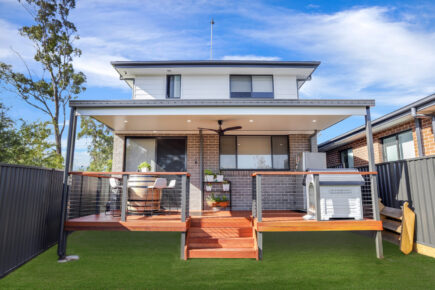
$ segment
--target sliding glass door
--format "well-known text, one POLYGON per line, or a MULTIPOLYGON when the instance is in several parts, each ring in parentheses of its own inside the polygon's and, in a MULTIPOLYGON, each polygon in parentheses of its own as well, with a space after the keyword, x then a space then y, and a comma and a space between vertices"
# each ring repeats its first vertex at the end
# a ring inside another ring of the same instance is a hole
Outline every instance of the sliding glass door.
POLYGON ((126 137, 125 156, 124 167, 125 171, 137 171, 138 165, 145 161, 151 164, 151 171, 156 171, 177 172, 186 171, 186 137, 126 137))

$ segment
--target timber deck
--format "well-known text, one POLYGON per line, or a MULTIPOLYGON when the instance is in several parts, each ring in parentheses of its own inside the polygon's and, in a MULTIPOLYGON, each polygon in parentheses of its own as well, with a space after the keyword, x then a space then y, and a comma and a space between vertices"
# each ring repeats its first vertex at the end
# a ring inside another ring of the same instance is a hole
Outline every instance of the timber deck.
POLYGON ((110 215, 102 214, 91 215, 70 219, 65 222, 65 231, 72 231, 94 230, 101 231, 152 231, 175 232, 186 232, 189 226, 190 219, 187 219, 186 222, 182 222, 178 213, 149 216, 129 215, 124 223, 120 217, 110 215))
POLYGON ((225 218, 225 224, 231 224, 230 220, 233 219, 237 223, 238 218, 244 218, 252 220, 253 227, 256 231, 263 232, 283 232, 306 231, 378 231, 382 230, 382 222, 371 219, 355 220, 334 220, 326 221, 304 220, 303 216, 305 213, 293 211, 264 211, 262 221, 258 222, 257 218, 252 218, 250 211, 221 211, 217 212, 209 211, 203 212, 192 212, 190 217, 184 222, 180 221, 180 213, 174 213, 150 216, 143 216, 129 215, 126 222, 122 222, 120 217, 115 217, 111 215, 100 214, 92 215, 71 219, 65 222, 65 230, 70 231, 90 230, 113 231, 165 231, 186 232, 190 227, 191 220, 194 219, 196 225, 202 225, 206 226, 221 222, 220 218, 225 218))

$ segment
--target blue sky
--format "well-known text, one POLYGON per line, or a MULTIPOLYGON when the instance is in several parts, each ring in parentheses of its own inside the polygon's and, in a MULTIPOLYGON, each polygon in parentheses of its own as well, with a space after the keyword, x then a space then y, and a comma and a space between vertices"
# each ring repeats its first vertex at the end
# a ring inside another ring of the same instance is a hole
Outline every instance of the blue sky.
MULTIPOLYGON (((305 84, 300 93, 301 98, 364 98, 375 99, 377 104, 372 113, 375 118, 435 92, 435 5, 433 1, 242 1, 143 1, 87 0, 77 2, 77 8, 71 13, 71 19, 76 25, 81 39, 75 43, 83 52, 82 56, 74 62, 75 68, 85 73, 88 79, 86 92, 79 97, 83 99, 131 99, 130 89, 120 80, 109 62, 115 60, 209 59, 210 18, 214 17, 214 59, 318 60, 322 62, 310 81, 305 84)), ((33 54, 32 45, 18 34, 17 29, 23 25, 31 24, 32 20, 23 7, 14 0, 0 0, 0 60, 12 64, 18 69, 23 69, 23 65, 13 50, 17 50, 30 65, 33 54)), ((12 109, 13 117, 32 121, 45 118, 42 114, 7 93, 0 92, 0 100, 12 109)), ((321 142, 362 124, 362 118, 351 118, 321 133, 321 142)), ((86 143, 84 139, 77 148, 79 163, 86 163, 86 143)), ((38 67, 31 67, 38 72, 38 67)))

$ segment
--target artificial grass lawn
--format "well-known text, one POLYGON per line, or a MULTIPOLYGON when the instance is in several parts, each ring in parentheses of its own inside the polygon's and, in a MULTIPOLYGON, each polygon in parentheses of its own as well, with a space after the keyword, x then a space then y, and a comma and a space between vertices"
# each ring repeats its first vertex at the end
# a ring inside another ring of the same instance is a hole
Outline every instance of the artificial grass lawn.
POLYGON ((264 260, 259 262, 249 259, 194 259, 186 261, 179 260, 180 233, 122 232, 75 232, 68 238, 68 254, 80 254, 80 260, 61 264, 57 263, 56 246, 50 249, 7 276, 0 281, 0 288, 75 288, 192 288, 302 288, 395 288, 418 288, 422 289, 435 288, 435 259, 413 253, 407 256, 403 255, 395 245, 384 242, 385 259, 381 260, 376 259, 373 239, 353 233, 335 232, 301 233, 265 233, 264 238, 264 260))

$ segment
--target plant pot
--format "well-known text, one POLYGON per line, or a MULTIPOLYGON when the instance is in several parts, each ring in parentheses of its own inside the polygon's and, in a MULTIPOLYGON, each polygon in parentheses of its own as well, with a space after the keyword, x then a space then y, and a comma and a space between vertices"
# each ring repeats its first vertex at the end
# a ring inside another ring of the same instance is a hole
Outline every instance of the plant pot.
POLYGON ((211 191, 212 190, 212 186, 210 186, 206 185, 205 189, 206 187, 206 191, 211 191))
POLYGON ((223 191, 229 191, 230 189, 230 184, 223 184, 223 191))
POLYGON ((216 175, 216 181, 218 182, 222 182, 224 178, 224 175, 216 175))
POLYGON ((216 202, 215 202, 211 200, 207 200, 206 202, 209 207, 215 207, 216 206, 216 202))
POLYGON ((225 201, 223 202, 219 202, 218 201, 217 206, 224 208, 228 207, 230 203, 229 201, 225 201))
POLYGON ((149 169, 147 168, 141 168, 141 172, 149 172, 149 169))
POLYGON ((214 180, 214 176, 212 175, 205 175, 205 181, 208 182, 213 182, 214 180))

